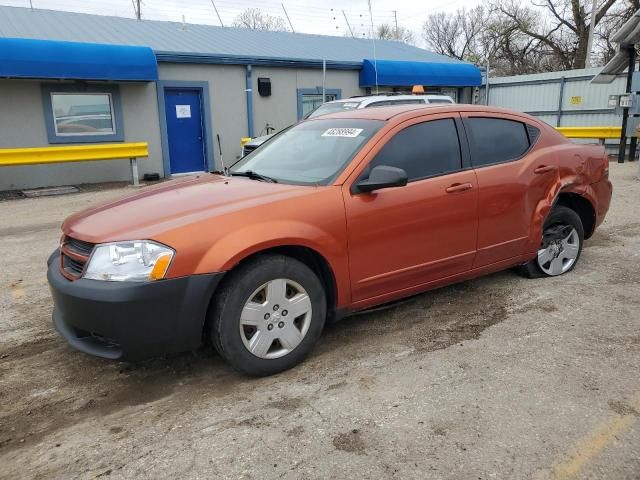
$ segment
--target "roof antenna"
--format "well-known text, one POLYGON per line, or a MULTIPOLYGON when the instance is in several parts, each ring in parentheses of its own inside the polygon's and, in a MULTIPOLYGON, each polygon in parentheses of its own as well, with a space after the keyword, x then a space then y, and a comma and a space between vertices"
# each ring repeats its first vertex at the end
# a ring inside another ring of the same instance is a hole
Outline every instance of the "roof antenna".
POLYGON ((285 14, 287 20, 291 29, 292 33, 295 33, 293 26, 286 9, 284 5, 284 3, 281 3, 282 8, 285 14))
POLYGON ((211 0, 211 3, 214 9, 220 23, 221 27, 224 27, 224 25, 217 8, 214 2, 214 0, 211 0))
POLYGON ((350 25, 345 12, 346 11, 342 10, 343 15, 349 31, 352 38, 355 38, 353 31, 350 25))
POLYGON ((371 33, 373 45, 374 64, 375 80, 376 94, 379 94, 378 80, 377 63, 376 45, 374 28, 372 12, 371 0, 368 0, 368 4, 370 17, 371 29, 371 33))

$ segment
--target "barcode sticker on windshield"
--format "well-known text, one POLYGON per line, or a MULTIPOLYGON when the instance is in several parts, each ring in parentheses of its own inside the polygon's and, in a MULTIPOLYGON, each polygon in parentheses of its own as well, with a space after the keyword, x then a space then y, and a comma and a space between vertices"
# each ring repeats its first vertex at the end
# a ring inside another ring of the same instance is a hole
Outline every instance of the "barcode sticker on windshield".
POLYGON ((322 136, 329 137, 339 137, 354 138, 358 136, 364 129, 358 128, 330 128, 323 133, 322 136))

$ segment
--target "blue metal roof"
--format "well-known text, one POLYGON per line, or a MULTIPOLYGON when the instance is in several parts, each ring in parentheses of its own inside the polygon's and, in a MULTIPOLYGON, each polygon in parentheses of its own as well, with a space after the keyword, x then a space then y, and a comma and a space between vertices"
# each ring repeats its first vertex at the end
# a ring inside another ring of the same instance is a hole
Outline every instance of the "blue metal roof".
POLYGON ((37 78, 128 81, 151 81, 159 79, 156 58, 152 50, 148 47, 55 41, 7 38, 0 38, 0 77, 17 78, 37 78))
POLYGON ((414 85, 437 86, 455 86, 460 87, 481 85, 481 71, 474 65, 469 63, 398 61, 364 59, 360 74, 360 87, 385 86, 410 86, 414 85))
MULTIPOLYGON (((195 63, 269 63, 275 65, 319 66, 325 58, 330 68, 359 68, 363 59, 373 57, 373 43, 368 39, 251 30, 247 29, 206 25, 186 24, 174 22, 145 20, 57 11, 0 6, 0 37, 24 38, 125 45, 140 45, 152 48, 160 61, 187 61, 195 63)), ((397 41, 376 40, 376 55, 380 59, 458 64, 463 62, 397 41)))

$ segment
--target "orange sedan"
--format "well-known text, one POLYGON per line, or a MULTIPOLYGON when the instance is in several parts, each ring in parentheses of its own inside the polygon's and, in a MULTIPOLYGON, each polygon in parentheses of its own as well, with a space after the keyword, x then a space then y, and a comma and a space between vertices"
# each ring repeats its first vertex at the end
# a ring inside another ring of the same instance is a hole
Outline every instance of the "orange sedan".
POLYGON ((209 341, 234 368, 251 375, 269 375, 294 366, 306 356, 318 340, 326 322, 440 286, 513 267, 530 277, 558 276, 571 271, 579 259, 583 243, 603 220, 612 196, 607 157, 602 147, 573 144, 546 124, 530 116, 501 109, 466 105, 408 106, 355 110, 307 120, 282 132, 223 172, 207 173, 172 181, 73 215, 64 222, 61 246, 49 259, 48 277, 54 301, 53 323, 71 345, 84 352, 108 358, 129 360, 175 351, 191 350, 209 341))

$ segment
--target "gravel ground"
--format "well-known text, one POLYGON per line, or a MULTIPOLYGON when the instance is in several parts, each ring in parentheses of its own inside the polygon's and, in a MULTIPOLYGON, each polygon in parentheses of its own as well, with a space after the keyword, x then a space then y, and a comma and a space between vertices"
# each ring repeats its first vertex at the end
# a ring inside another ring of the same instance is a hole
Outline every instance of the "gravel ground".
POLYGON ((45 277, 45 261, 59 240, 59 224, 67 215, 94 202, 122 195, 127 189, 98 190, 60 197, 0 201, 0 257, 3 261, 0 289, 0 478, 274 478, 299 479, 349 478, 456 479, 528 478, 640 479, 640 183, 636 178, 637 164, 611 165, 615 199, 606 222, 587 243, 575 272, 557 279, 525 280, 508 271, 427 293, 385 311, 360 315, 329 327, 314 354, 298 368, 266 379, 250 379, 235 373, 211 352, 188 353, 131 365, 101 360, 73 351, 54 331, 50 321, 51 303, 45 277))

